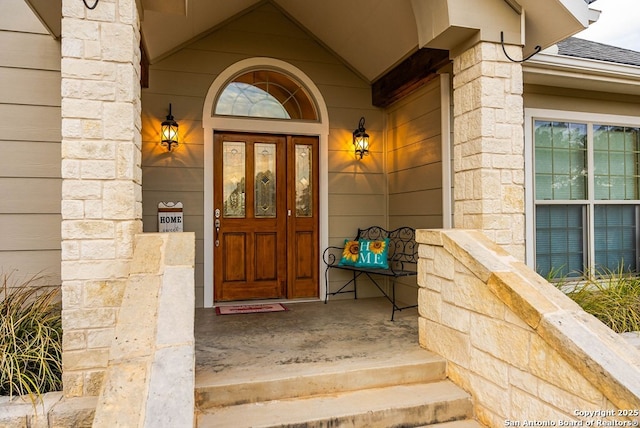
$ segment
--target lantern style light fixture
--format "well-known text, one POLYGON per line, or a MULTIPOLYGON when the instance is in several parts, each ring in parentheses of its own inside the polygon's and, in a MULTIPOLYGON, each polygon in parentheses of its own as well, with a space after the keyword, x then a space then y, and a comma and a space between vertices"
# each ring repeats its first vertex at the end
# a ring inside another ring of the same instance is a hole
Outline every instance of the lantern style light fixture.
POLYGON ((178 128, 179 126, 172 115, 172 107, 169 103, 169 113, 166 117, 166 120, 162 122, 161 127, 161 134, 162 138, 161 145, 167 148, 167 151, 171 151, 173 146, 178 146, 178 128))
POLYGON ((364 122, 365 124, 365 118, 361 117, 359 124, 357 129, 353 131, 353 145, 354 143, 356 157, 360 159, 364 156, 369 154, 369 135, 365 131, 364 122))

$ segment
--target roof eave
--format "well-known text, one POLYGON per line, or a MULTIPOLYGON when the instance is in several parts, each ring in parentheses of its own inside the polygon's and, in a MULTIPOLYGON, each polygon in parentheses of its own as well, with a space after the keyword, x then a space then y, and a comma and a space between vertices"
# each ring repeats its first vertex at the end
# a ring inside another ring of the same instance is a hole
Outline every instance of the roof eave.
POLYGON ((586 90, 634 95, 640 95, 640 66, 621 64, 582 58, 544 53, 540 53, 527 62, 523 64, 524 82, 528 84, 536 84, 586 90))
POLYGON ((523 54, 527 56, 535 51, 536 45, 544 49, 580 32, 598 19, 600 11, 589 9, 588 4, 583 0, 518 0, 523 9, 525 20, 525 44, 523 54))

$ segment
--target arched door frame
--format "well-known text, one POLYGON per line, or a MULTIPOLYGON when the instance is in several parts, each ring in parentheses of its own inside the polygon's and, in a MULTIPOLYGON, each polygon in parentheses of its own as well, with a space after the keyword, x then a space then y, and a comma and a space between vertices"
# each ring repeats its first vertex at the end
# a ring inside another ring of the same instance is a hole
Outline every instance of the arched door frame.
MULTIPOLYGON (((255 57, 237 62, 220 73, 209 88, 203 107, 204 149, 204 299, 204 307, 214 307, 213 282, 213 225, 214 221, 213 204, 213 135, 216 130, 246 132, 317 136, 319 140, 319 178, 320 215, 319 234, 320 248, 318 254, 322 254, 320 250, 328 245, 328 137, 329 133, 328 110, 319 89, 307 75, 295 66, 277 59, 262 57, 255 57), (249 70, 262 68, 280 70, 302 83, 316 103, 319 118, 319 122, 305 122, 282 120, 214 116, 215 101, 218 95, 233 77, 249 70)), ((324 295, 324 284, 320 282, 320 296, 324 295)))

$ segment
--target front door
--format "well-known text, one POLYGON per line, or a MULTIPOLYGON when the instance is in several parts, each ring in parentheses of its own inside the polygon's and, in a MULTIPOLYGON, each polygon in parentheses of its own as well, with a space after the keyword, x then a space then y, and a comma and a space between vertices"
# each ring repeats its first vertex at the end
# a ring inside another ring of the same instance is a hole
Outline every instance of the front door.
POLYGON ((216 301, 282 298, 292 299, 318 296, 318 139, 314 137, 233 133, 215 133, 214 144, 214 294, 216 301))

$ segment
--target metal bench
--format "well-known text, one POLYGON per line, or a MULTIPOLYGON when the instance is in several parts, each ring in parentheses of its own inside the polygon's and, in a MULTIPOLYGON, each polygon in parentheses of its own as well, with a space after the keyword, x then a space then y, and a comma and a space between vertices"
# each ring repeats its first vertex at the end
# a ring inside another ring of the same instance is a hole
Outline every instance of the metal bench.
POLYGON ((396 301, 396 282, 398 278, 417 276, 418 247, 415 241, 415 229, 408 227, 402 227, 389 231, 377 225, 363 229, 359 229, 354 241, 365 240, 375 241, 389 238, 387 257, 388 268, 378 268, 353 266, 339 264, 342 258, 344 247, 330 246, 323 253, 323 260, 326 265, 325 274, 325 283, 326 287, 325 300, 325 305, 330 295, 335 295, 345 293, 354 293, 354 298, 357 299, 357 278, 364 274, 377 287, 392 305, 392 312, 391 321, 393 321, 395 312, 405 309, 418 307, 414 305, 399 307, 396 301), (351 271, 353 275, 351 279, 334 292, 330 292, 329 283, 329 272, 332 269, 351 271), (391 279, 391 295, 379 284, 379 280, 385 277, 391 279))

